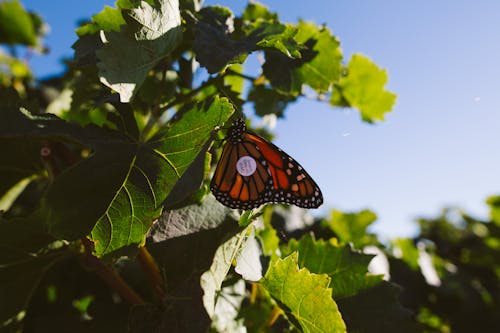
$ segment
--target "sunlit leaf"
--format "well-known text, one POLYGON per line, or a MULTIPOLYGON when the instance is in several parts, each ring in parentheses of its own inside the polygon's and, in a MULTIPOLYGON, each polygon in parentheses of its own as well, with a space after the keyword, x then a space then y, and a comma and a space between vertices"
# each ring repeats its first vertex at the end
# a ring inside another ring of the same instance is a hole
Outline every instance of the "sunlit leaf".
POLYGON ((328 286, 330 283, 330 278, 325 274, 317 274, 311 273, 305 268, 299 269, 298 262, 298 255, 296 252, 283 259, 279 259, 270 265, 269 269, 261 283, 275 300, 278 302, 289 318, 296 326, 304 332, 346 332, 346 327, 335 302, 332 298, 332 291, 328 286))
POLYGON ((368 264, 374 256, 353 252, 348 245, 338 245, 334 238, 329 241, 319 240, 315 240, 312 235, 306 235, 298 241, 293 239, 288 243, 288 249, 290 252, 297 251, 299 258, 298 263, 300 268, 307 268, 310 272, 318 274, 326 274, 331 278, 331 282, 329 286, 333 291, 333 298, 338 299, 353 295, 380 282, 381 276, 367 276, 368 264))
POLYGON ((105 6, 103 10, 99 13, 93 16, 91 20, 93 22, 84 25, 78 28, 76 32, 80 37, 86 35, 95 34, 101 30, 109 32, 110 31, 120 31, 120 26, 126 23, 119 8, 113 8, 109 6, 105 6))
POLYGON ((145 79, 147 74, 160 60, 164 58, 177 46, 182 34, 180 27, 180 16, 178 0, 163 0, 158 2, 158 7, 153 7, 143 0, 139 7, 127 11, 127 25, 122 26, 119 32, 114 31, 100 32, 101 39, 104 44, 102 48, 96 51, 98 61, 99 74, 101 82, 118 92, 122 102, 129 102, 145 79))
POLYGON ((368 210, 363 210, 358 212, 346 213, 336 210, 332 210, 330 217, 330 219, 324 222, 336 235, 340 240, 347 243, 351 242, 358 248, 364 245, 374 244, 375 240, 374 236, 367 233, 368 226, 375 222, 377 218, 376 214, 368 210))
POLYGON ((411 239, 398 238, 393 241, 393 245, 398 251, 400 255, 402 260, 406 263, 413 269, 418 269, 419 267, 418 258, 419 260, 419 251, 411 239))
MULTIPOLYGON (((396 99, 396 95, 384 88, 388 79, 386 71, 378 68, 378 66, 365 56, 354 54, 346 68, 346 75, 341 77, 337 87, 340 91, 343 98, 348 102, 350 106, 357 108, 360 112, 363 120, 369 122, 383 120, 386 113, 391 111, 396 99)), ((337 105, 338 96, 332 95, 337 97, 331 101, 332 105, 337 105)))
POLYGON ((217 302, 218 294, 222 288, 222 284, 227 274, 246 239, 247 229, 245 229, 234 236, 220 246, 215 253, 210 269, 201 275, 200 284, 203 290, 203 303, 208 314, 212 318, 215 313, 215 307, 217 302))

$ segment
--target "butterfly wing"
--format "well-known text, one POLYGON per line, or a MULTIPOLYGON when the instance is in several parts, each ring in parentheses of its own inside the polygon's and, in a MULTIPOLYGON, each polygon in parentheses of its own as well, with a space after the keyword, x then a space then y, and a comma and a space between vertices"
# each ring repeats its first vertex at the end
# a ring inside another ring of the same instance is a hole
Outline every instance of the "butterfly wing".
POLYGON ((211 183, 211 189, 217 199, 225 205, 232 208, 247 209, 255 208, 266 202, 293 204, 300 207, 309 208, 318 208, 324 201, 319 187, 298 162, 272 143, 257 135, 246 131, 239 132, 238 140, 231 140, 226 143, 211 183), (247 169, 239 169, 239 163, 245 159, 248 163, 248 158, 252 158, 247 169))

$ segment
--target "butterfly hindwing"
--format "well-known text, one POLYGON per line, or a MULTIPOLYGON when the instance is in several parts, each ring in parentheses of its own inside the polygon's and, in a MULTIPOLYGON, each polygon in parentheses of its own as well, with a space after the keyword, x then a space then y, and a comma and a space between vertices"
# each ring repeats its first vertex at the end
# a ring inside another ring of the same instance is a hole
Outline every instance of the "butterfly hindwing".
POLYGON ((222 155, 218 163, 211 185, 211 189, 217 199, 223 204, 232 208, 247 209, 255 208, 266 202, 293 204, 305 208, 315 208, 320 206, 323 201, 321 191, 314 181, 298 162, 272 143, 257 135, 247 131, 243 120, 238 120, 232 126, 227 137, 228 141, 224 147, 222 155))

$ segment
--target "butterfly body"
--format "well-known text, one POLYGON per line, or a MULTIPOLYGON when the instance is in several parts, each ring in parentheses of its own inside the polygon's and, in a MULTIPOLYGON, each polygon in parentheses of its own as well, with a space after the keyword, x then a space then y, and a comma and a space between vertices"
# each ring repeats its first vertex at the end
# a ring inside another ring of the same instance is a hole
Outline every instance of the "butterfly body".
POLYGON ((238 119, 232 125, 227 135, 227 140, 211 183, 211 189, 216 198, 225 205, 232 208, 245 209, 255 208, 265 203, 286 203, 305 208, 318 208, 324 201, 319 187, 298 162, 272 143, 257 135, 246 130, 244 119, 238 119))

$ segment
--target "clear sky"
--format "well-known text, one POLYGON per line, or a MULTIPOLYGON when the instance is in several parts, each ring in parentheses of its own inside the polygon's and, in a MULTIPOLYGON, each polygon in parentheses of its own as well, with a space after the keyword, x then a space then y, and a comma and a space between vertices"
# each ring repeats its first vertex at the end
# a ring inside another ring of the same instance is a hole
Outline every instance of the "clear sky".
MULTIPOLYGON (((484 201, 487 196, 500 192, 500 2, 493 0, 459 1, 334 0, 282 1, 262 1, 279 14, 282 21, 295 23, 299 18, 327 25, 340 40, 346 60, 354 53, 364 53, 389 73, 388 88, 399 96, 393 112, 387 115, 386 121, 373 125, 364 124, 355 110, 334 109, 317 102, 305 101, 292 105, 287 111, 285 119, 278 122, 275 143, 299 161, 318 182, 325 197, 324 213, 333 208, 349 211, 370 208, 380 216, 372 230, 386 237, 411 235, 416 229, 412 220, 417 216, 434 216, 445 206, 458 206, 479 217, 487 217, 487 210, 484 201)), ((42 76, 62 71, 61 56, 72 56, 70 46, 77 39, 73 31, 77 21, 101 10, 105 4, 112 5, 114 1, 84 0, 54 0, 48 1, 24 0, 23 5, 41 14, 52 28, 46 42, 52 50, 49 56, 34 57, 31 62, 36 74, 42 76)), ((239 14, 247 1, 206 1, 227 6, 239 14)))

